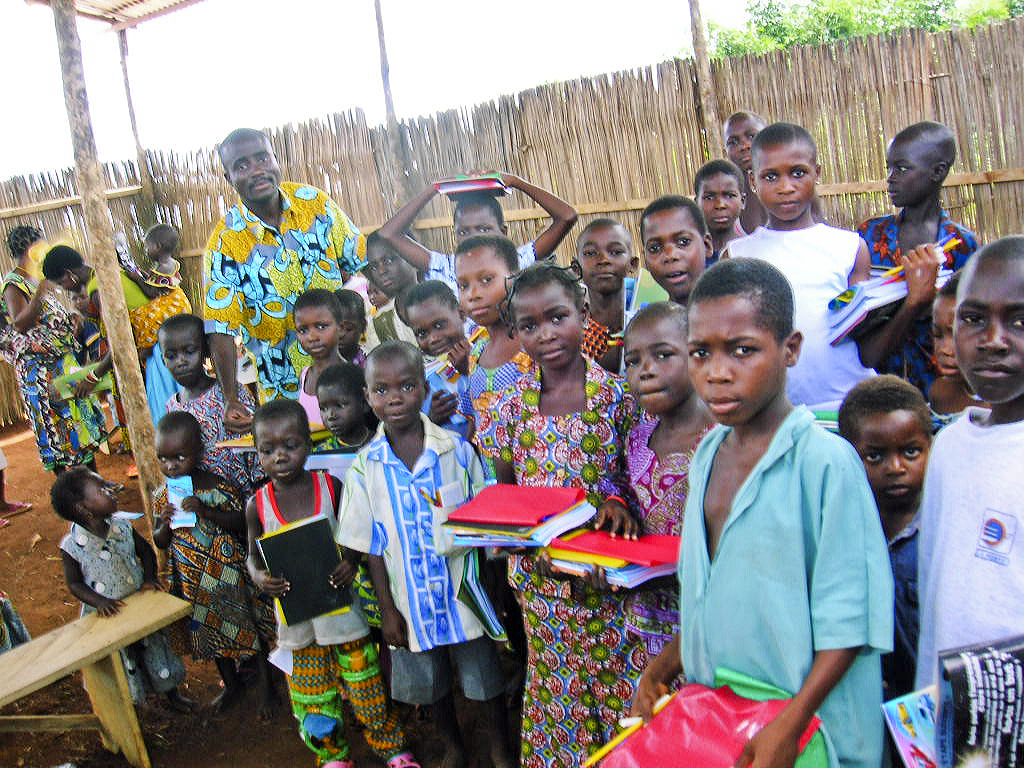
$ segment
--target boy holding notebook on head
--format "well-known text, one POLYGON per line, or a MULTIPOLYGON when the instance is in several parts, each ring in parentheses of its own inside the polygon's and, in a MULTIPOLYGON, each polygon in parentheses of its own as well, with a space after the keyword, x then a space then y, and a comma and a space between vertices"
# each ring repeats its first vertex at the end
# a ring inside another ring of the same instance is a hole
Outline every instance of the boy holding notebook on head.
POLYGON ((913 288, 894 320, 901 325, 885 351, 887 357, 877 366, 880 372, 892 373, 908 380, 926 394, 937 374, 932 359, 933 348, 930 333, 929 311, 936 294, 937 253, 928 247, 954 238, 960 242, 944 254, 944 267, 959 270, 978 246, 975 236, 962 225, 951 220, 941 203, 942 186, 956 158, 956 138, 947 126, 926 120, 910 126, 896 135, 887 149, 888 188, 890 199, 899 212, 866 220, 857 229, 868 245, 872 266, 883 268, 904 264, 909 288, 913 288))
MULTIPOLYGON (((381 227, 380 234, 407 261, 427 279, 441 280, 458 293, 454 255, 431 251, 418 243, 406 234, 418 214, 439 192, 431 183, 381 227)), ((551 255, 576 223, 577 213, 570 205, 553 194, 513 174, 502 172, 500 176, 506 188, 520 190, 551 216, 552 222, 535 240, 518 247, 518 269, 551 255)), ((456 196, 453 221, 457 246, 474 235, 507 235, 507 228, 501 206, 492 191, 465 192, 456 196)))
POLYGON ((793 294, 783 274, 759 259, 732 259, 712 266, 693 289, 688 310, 689 373, 697 392, 719 424, 703 439, 691 463, 679 565, 681 634, 646 668, 633 709, 647 718, 656 699, 684 668, 688 681, 713 686, 718 667, 747 674, 793 695, 779 715, 749 740, 735 765, 790 768, 797 755, 800 735, 816 713, 821 719, 831 750, 832 766, 878 768, 882 755, 881 680, 879 653, 892 649, 893 585, 884 539, 873 498, 857 454, 848 443, 817 426, 807 408, 794 408, 786 396, 787 368, 794 366, 801 350, 802 335, 793 326, 793 294))
POLYGON ((930 456, 921 505, 921 535, 919 547, 920 632, 915 688, 921 688, 937 681, 939 651, 1020 635, 1024 604, 1024 547, 1016 540, 1024 514, 1024 489, 1019 468, 1024 464, 1024 236, 1010 236, 989 244, 968 261, 958 285, 954 335, 957 359, 971 389, 991 406, 991 411, 973 407, 937 435, 930 456))
POLYGON ((476 551, 453 551, 449 535, 440 526, 451 510, 473 497, 483 486, 483 468, 471 445, 454 433, 434 425, 420 410, 427 392, 420 350, 404 342, 385 342, 370 353, 365 370, 368 403, 382 422, 376 436, 359 454, 346 476, 337 539, 340 545, 369 555, 369 570, 380 605, 384 638, 392 648, 391 690, 393 699, 416 705, 432 704, 435 724, 446 745, 445 766, 465 766, 465 747, 455 714, 451 680, 453 660, 466 698, 483 703, 489 733, 491 761, 500 768, 515 765, 509 739, 503 677, 495 645, 484 633, 503 634, 493 610, 476 579, 476 551))

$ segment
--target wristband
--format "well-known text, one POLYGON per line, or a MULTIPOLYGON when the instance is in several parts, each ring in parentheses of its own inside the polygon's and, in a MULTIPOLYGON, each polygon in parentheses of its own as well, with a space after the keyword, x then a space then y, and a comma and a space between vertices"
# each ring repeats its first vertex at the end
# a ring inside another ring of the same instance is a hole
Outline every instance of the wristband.
POLYGON ((610 495, 606 497, 606 501, 616 501, 620 503, 624 507, 628 509, 628 505, 625 500, 621 497, 616 495, 610 495))

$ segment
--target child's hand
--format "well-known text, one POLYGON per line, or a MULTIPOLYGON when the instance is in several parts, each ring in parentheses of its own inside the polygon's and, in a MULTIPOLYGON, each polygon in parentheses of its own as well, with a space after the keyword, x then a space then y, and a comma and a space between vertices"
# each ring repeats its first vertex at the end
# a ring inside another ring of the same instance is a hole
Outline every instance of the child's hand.
POLYGON ((656 665, 648 665, 639 679, 636 693, 631 707, 630 716, 641 717, 647 723, 652 717, 655 704, 665 695, 669 692, 666 684, 657 678, 656 665))
POLYGON ((792 768, 799 753, 799 738, 802 731, 795 732, 786 720, 785 711, 778 717, 769 723, 747 742, 740 756, 734 764, 734 768, 792 768))
POLYGON ((146 581, 140 586, 139 591, 165 591, 164 586, 157 581, 146 581))
POLYGON ((430 421, 439 426, 446 424, 456 412, 458 401, 457 396, 451 393, 438 391, 433 393, 429 410, 428 417, 430 421))
POLYGON ((182 501, 181 507, 183 511, 208 519, 212 509, 197 497, 193 495, 186 498, 182 501))
POLYGON ((930 306, 937 292, 935 284, 943 254, 932 244, 924 244, 918 246, 903 256, 904 275, 907 283, 907 303, 912 306, 930 306))
POLYGON ((619 586, 610 584, 607 580, 605 569, 600 566, 595 566, 594 570, 581 577, 585 584, 593 590, 605 592, 609 591, 614 592, 618 592, 619 586))
POLYGON ((266 571, 257 571, 253 580, 255 586, 261 591, 271 597, 279 598, 285 595, 290 588, 290 583, 283 578, 273 577, 266 571))
POLYGON ((609 498, 600 505, 594 523, 595 530, 606 528, 613 538, 621 534, 624 539, 637 540, 638 525, 636 521, 628 512, 625 506, 617 499, 609 498))
POLYGON ((101 596, 96 599, 94 606, 98 614, 102 617, 111 617, 117 614, 121 608, 126 604, 121 600, 115 600, 101 596))
POLYGON ((343 589, 349 587, 355 578, 356 572, 356 568, 350 563, 343 559, 342 561, 329 576, 329 581, 332 587, 336 589, 343 589))
POLYGON ((223 423, 225 427, 229 432, 240 433, 245 433, 249 431, 252 423, 252 412, 238 400, 232 400, 225 403, 224 410, 223 423))
POLYGON ((453 344, 448 351, 448 359, 456 370, 462 375, 468 375, 468 356, 471 349, 467 338, 463 338, 453 344))
POLYGON ((381 613, 381 627, 384 640, 389 646, 408 648, 408 630, 404 618, 396 608, 382 606, 381 613))

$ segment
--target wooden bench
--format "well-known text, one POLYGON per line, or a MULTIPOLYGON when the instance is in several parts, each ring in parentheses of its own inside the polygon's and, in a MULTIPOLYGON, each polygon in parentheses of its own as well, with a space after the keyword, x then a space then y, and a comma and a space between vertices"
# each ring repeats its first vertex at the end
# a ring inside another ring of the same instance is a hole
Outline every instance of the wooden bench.
POLYGON ((94 714, 35 716, 0 716, 0 731, 54 731, 99 729, 105 747, 112 752, 121 752, 130 763, 138 768, 152 768, 150 763, 118 650, 191 613, 191 604, 163 592, 145 591, 127 597, 126 604, 115 617, 101 618, 95 614, 85 616, 0 655, 0 707, 14 702, 78 670, 82 671, 94 714))

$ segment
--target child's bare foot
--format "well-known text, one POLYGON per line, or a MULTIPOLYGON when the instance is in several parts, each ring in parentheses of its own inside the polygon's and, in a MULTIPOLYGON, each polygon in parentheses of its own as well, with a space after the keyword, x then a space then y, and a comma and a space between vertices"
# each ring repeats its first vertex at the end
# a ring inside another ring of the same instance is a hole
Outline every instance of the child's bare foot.
POLYGON ((166 703, 169 708, 176 712, 184 714, 192 712, 196 706, 196 702, 185 697, 175 688, 165 694, 166 703))

